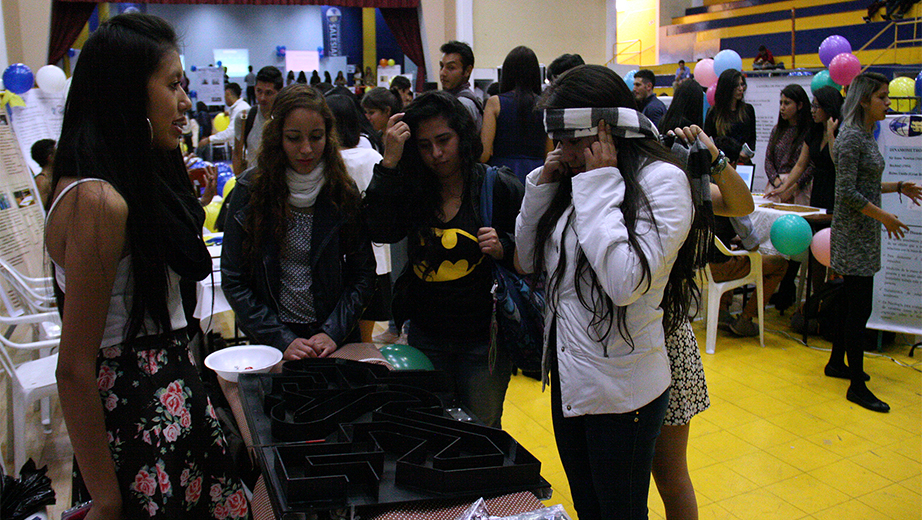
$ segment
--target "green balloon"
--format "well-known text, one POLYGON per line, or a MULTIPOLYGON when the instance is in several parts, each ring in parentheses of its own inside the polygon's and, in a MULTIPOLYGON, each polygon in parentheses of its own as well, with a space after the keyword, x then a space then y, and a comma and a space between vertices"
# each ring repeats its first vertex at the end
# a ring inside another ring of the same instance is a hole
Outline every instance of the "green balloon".
POLYGON ((384 358, 397 370, 434 370, 434 366, 425 354, 413 347, 406 345, 394 344, 385 346, 379 349, 384 358))
POLYGON ((811 91, 814 93, 821 88, 826 86, 830 86, 841 92, 842 87, 833 81, 828 70, 822 70, 816 74, 811 82, 811 91))

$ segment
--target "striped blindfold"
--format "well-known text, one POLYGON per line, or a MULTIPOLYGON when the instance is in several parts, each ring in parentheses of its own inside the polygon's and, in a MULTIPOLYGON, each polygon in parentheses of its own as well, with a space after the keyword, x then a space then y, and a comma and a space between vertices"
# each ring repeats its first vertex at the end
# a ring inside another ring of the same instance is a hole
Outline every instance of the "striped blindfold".
POLYGON ((545 109, 544 120, 546 131, 551 139, 558 140, 578 138, 598 135, 598 122, 603 119, 607 122, 614 137, 631 138, 648 138, 659 139, 659 133, 651 121, 641 113, 635 110, 627 108, 615 107, 611 108, 583 108, 545 109))

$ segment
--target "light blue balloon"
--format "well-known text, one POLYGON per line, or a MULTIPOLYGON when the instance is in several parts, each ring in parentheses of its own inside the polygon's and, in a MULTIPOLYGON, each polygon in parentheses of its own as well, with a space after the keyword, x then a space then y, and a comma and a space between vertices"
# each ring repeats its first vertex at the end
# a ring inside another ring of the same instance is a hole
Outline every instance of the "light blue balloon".
POLYGON ((794 256, 801 254, 809 248, 813 236, 811 228, 809 224, 802 216, 798 215, 788 214, 780 217, 772 224, 770 235, 772 246, 779 252, 785 255, 794 256))
POLYGON ((714 71, 718 77, 726 70, 733 70, 742 71, 742 60, 739 54, 735 51, 728 49, 726 49, 719 52, 714 58, 714 71))
POLYGON ((634 80, 635 73, 639 71, 637 69, 633 69, 631 70, 625 74, 623 78, 629 88, 633 88, 634 80))

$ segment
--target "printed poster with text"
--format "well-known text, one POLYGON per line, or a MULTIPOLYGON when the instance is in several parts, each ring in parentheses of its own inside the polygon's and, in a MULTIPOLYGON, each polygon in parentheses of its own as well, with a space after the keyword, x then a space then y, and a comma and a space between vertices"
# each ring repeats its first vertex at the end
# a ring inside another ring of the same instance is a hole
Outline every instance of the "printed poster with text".
MULTIPOLYGON (((42 238, 44 221, 43 213, 31 173, 24 161, 22 153, 5 114, 0 114, 0 257, 25 275, 31 277, 45 276, 42 238)), ((21 308, 14 294, 0 291, 0 299, 8 312, 12 315, 22 314, 21 308)))
MULTIPOLYGON (((910 228, 900 240, 888 238, 886 230, 881 225, 881 270, 875 275, 873 309, 867 328, 913 334, 922 334, 922 207, 914 205, 906 195, 901 198, 894 193, 882 195, 882 209, 895 215, 910 228)), ((922 185, 922 116, 917 115, 888 116, 875 131, 879 146, 886 162, 886 168, 883 174, 883 182, 913 182, 922 185)))

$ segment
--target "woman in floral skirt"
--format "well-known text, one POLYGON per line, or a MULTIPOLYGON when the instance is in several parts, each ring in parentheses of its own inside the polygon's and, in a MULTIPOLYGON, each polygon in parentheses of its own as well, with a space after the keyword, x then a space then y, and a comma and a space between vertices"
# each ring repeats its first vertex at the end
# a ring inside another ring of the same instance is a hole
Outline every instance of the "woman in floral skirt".
POLYGON ((248 502, 225 446, 224 437, 187 348, 186 325, 179 289, 179 279, 200 280, 211 273, 211 261, 200 235, 204 214, 194 194, 179 151, 184 115, 192 106, 180 83, 183 77, 174 30, 163 19, 143 14, 118 15, 99 27, 85 45, 73 77, 52 179, 52 204, 47 218, 45 244, 52 263, 63 321, 56 377, 63 411, 76 458, 75 490, 84 487, 94 502, 87 519, 156 518, 248 518, 248 502))

